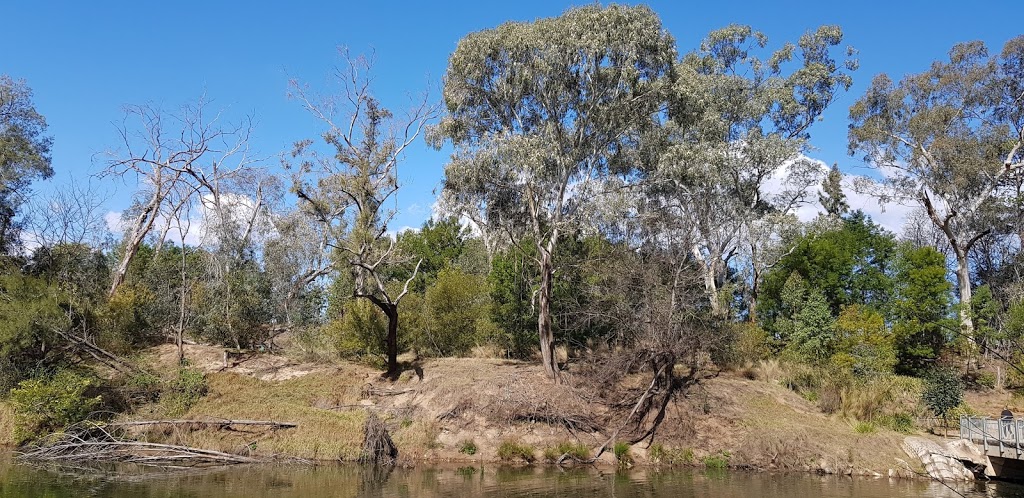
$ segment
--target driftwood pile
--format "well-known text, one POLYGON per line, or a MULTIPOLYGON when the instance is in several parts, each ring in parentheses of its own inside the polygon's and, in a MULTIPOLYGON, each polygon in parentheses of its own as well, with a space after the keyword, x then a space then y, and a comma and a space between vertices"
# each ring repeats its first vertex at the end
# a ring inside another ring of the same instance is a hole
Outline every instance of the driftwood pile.
POLYGON ((375 413, 369 412, 364 428, 364 440, 360 458, 360 462, 378 465, 394 465, 398 456, 398 451, 392 440, 384 423, 379 419, 375 413))
POLYGON ((236 425, 250 426, 255 425, 267 426, 273 429, 295 427, 292 423, 268 421, 242 420, 156 420, 148 421, 122 422, 104 425, 89 423, 73 427, 64 432, 56 433, 41 439, 21 452, 20 458, 37 461, 92 462, 119 462, 169 467, 193 467, 197 466, 254 463, 263 462, 265 459, 191 447, 134 440, 123 435, 120 430, 124 427, 162 424, 207 427, 226 429, 236 425))

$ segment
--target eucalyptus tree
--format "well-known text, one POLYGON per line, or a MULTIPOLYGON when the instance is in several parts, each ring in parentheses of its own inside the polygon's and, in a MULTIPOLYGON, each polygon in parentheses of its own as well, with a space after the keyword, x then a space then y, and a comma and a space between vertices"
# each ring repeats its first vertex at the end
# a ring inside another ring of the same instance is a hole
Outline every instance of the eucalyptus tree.
POLYGON ((873 191, 882 201, 913 201, 923 207, 929 219, 943 234, 956 259, 956 276, 959 292, 961 333, 973 338, 974 328, 970 306, 972 295, 969 253, 980 240, 992 233, 1006 230, 1007 201, 1014 189, 1013 184, 1024 163, 1024 35, 1007 42, 1000 54, 991 55, 981 41, 958 44, 951 49, 948 61, 935 61, 927 71, 906 76, 896 84, 885 74, 877 75, 868 90, 850 109, 849 150, 851 154, 863 153, 866 162, 881 171, 883 178, 873 191))
POLYGON ((30 198, 28 187, 35 180, 49 178, 53 173, 50 154, 53 139, 46 134, 47 126, 45 118, 36 110, 32 100, 32 91, 22 80, 15 80, 4 74, 0 74, 0 251, 7 252, 19 243, 19 226, 15 219, 21 204, 30 198))
POLYGON ((448 112, 432 135, 437 145, 448 139, 456 148, 445 170, 444 193, 454 204, 474 207, 492 230, 508 236, 515 245, 533 244, 541 282, 537 290, 538 328, 542 361, 547 374, 557 381, 560 377, 554 354, 551 305, 553 278, 560 263, 553 258, 560 236, 583 223, 586 208, 611 176, 630 176, 644 160, 640 152, 645 137, 658 129, 664 109, 665 93, 676 55, 673 38, 664 30, 658 17, 647 7, 589 6, 569 10, 560 16, 528 22, 511 22, 463 37, 450 59, 445 80, 444 97, 448 112))
MULTIPOLYGON (((789 42, 763 59, 757 54, 767 47, 767 36, 746 26, 733 25, 710 33, 697 50, 686 55, 679 64, 672 94, 671 121, 667 124, 669 145, 663 155, 652 184, 651 200, 681 227, 694 231, 691 254, 701 267, 707 299, 714 315, 725 316, 728 312, 722 286, 744 259, 755 281, 778 257, 767 257, 776 251, 766 245, 775 242, 763 233, 784 222, 794 208, 806 201, 810 188, 819 182, 823 171, 819 163, 801 155, 807 148, 808 130, 834 100, 837 94, 851 86, 851 73, 858 65, 847 48, 845 61, 837 61, 833 53, 843 38, 839 26, 823 26, 802 36, 795 45, 789 42)), ((749 308, 756 309, 756 294, 749 294, 749 308)))
POLYGON ((410 284, 416 277, 422 260, 416 263, 409 278, 402 283, 390 278, 395 266, 408 263, 389 233, 389 227, 396 214, 397 195, 399 191, 398 166, 407 148, 413 144, 429 121, 436 115, 436 107, 429 103, 426 95, 403 116, 395 116, 371 94, 369 72, 373 63, 365 57, 352 57, 343 50, 344 66, 336 72, 343 92, 339 97, 318 98, 297 82, 292 82, 292 93, 311 114, 327 126, 322 138, 329 154, 318 151, 311 139, 298 142, 291 155, 299 159, 293 189, 304 212, 321 226, 326 246, 331 248, 334 270, 349 272, 353 283, 353 297, 368 300, 388 318, 388 327, 386 339, 387 376, 397 376, 399 304, 408 293, 410 284))

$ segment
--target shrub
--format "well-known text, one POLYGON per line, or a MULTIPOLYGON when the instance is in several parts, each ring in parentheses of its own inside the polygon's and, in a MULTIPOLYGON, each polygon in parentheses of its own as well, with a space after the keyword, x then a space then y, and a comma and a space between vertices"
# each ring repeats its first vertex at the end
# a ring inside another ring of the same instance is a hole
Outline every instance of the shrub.
POLYGON ((973 380, 975 384, 979 387, 990 389, 994 389, 996 386, 996 375, 991 372, 979 372, 973 380))
POLYGON ((857 423, 854 428, 855 432, 862 434, 868 434, 876 432, 876 427, 874 423, 869 421, 863 421, 857 423))
POLYGON ((86 396, 86 391, 96 385, 94 380, 68 370, 64 370, 51 377, 30 379, 20 382, 18 387, 11 391, 10 397, 15 413, 15 436, 21 442, 61 429, 84 420, 102 400, 99 396, 91 397, 86 396))
POLYGON ((465 440, 460 443, 459 452, 463 454, 470 455, 474 455, 477 451, 477 447, 474 441, 470 440, 465 440))
MULTIPOLYGON (((356 359, 378 369, 385 365, 385 342, 387 330, 387 319, 379 309, 366 299, 354 299, 350 298, 342 302, 339 312, 340 316, 300 337, 302 348, 311 350, 324 349, 332 350, 335 357, 356 359)), ((405 350, 403 342, 404 334, 399 334, 399 350, 405 350)))
POLYGON ((155 295, 145 287, 131 283, 120 286, 117 290, 100 308, 99 313, 100 320, 106 341, 115 351, 126 351, 137 345, 150 342, 153 328, 150 323, 149 317, 152 313, 152 303, 155 299, 155 295))
POLYGON ((176 415, 185 413, 201 399, 206 394, 208 389, 205 376, 202 372, 196 369, 186 368, 179 369, 177 378, 170 384, 164 395, 164 400, 168 406, 171 413, 176 415))
POLYGON ((545 448, 543 453, 544 459, 550 462, 555 462, 563 455, 567 455, 578 460, 585 460, 590 458, 590 450, 584 443, 578 443, 564 442, 552 447, 545 448))
POLYGON ((126 378, 120 388, 121 394, 125 402, 129 405, 152 402, 158 400, 164 388, 164 384, 161 378, 149 372, 139 372, 131 375, 126 378))
POLYGON ((616 442, 613 448, 614 454, 616 458, 620 465, 626 465, 631 464, 633 460, 630 454, 630 444, 623 442, 616 442))
POLYGON ((878 312, 860 305, 854 304, 843 308, 835 324, 835 331, 838 338, 837 350, 830 360, 833 364, 860 377, 870 377, 892 373, 893 369, 897 362, 896 351, 893 337, 886 327, 883 316, 878 312))
POLYGON ((458 269, 448 268, 439 272, 435 283, 426 290, 423 306, 425 321, 421 326, 416 338, 416 347, 430 355, 437 356, 464 356, 483 339, 484 334, 491 330, 488 326, 491 303, 485 276, 467 274, 458 269))
POLYGON ((730 453, 726 451, 720 451, 720 452, 704 457, 703 464, 710 469, 724 469, 729 467, 730 453))
POLYGON ((507 440, 502 442, 499 446, 497 453, 500 460, 508 462, 519 459, 528 463, 532 463, 535 459, 533 446, 519 443, 517 441, 507 440))
MULTIPOLYGON (((13 274, 0 276, 0 395, 17 386, 19 382, 32 377, 33 370, 60 363, 64 348, 53 347, 55 330, 65 330, 70 325, 65 307, 67 300, 56 286, 42 279, 13 274)), ((0 272, 17 271, 8 268, 0 262, 0 272)))
POLYGON ((952 409, 963 402, 963 386, 956 374, 949 370, 937 369, 932 371, 925 377, 925 388, 921 398, 924 403, 932 412, 941 417, 945 418, 952 409))
POLYGON ((651 444, 648 454, 652 462, 657 463, 661 463, 669 465, 690 465, 694 463, 694 451, 690 448, 680 448, 674 449, 666 447, 659 443, 651 444))
POLYGON ((899 433, 908 434, 914 432, 914 419, 910 414, 904 413, 899 413, 884 417, 880 421, 892 430, 899 433))

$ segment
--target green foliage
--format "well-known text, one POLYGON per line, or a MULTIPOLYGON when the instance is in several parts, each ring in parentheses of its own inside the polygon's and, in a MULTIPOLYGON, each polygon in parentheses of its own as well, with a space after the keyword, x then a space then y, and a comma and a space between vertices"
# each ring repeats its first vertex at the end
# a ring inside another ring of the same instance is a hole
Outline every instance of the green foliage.
POLYGON ((835 217, 840 217, 846 214, 849 210, 849 206, 842 188, 842 173, 838 168, 837 164, 833 164, 826 177, 822 182, 821 191, 818 195, 819 202, 824 209, 827 215, 835 217))
POLYGON ((478 450, 476 443, 472 440, 463 440, 459 445, 459 453, 470 455, 474 455, 478 450))
POLYGON ((844 306, 854 304, 864 305, 883 310, 891 295, 892 283, 889 275, 896 252, 896 244, 894 236, 872 222, 868 216, 858 210, 843 218, 838 228, 814 231, 796 240, 793 248, 764 278, 759 309, 762 318, 769 327, 780 317, 792 318, 795 313, 792 298, 786 289, 793 274, 799 275, 807 288, 819 292, 831 315, 838 316, 844 306))
POLYGON ((243 259, 229 264, 230 269, 224 274, 219 275, 213 274, 203 280, 201 288, 194 289, 193 301, 201 318, 197 333, 213 343, 238 347, 253 347, 263 342, 267 333, 264 325, 270 323, 273 307, 270 302, 271 292, 270 281, 253 259, 243 259))
POLYGON ((382 366, 384 360, 387 319, 379 309, 366 299, 349 298, 341 307, 341 316, 331 320, 320 328, 319 333, 327 344, 342 357, 353 358, 368 362, 376 366, 382 366))
POLYGON ((613 451, 616 458, 620 465, 627 465, 631 464, 633 460, 630 451, 631 448, 629 444, 624 442, 616 442, 613 447, 613 451))
POLYGON ((893 431, 904 434, 909 434, 914 432, 915 428, 915 424, 913 416, 907 413, 898 413, 890 416, 881 417, 879 420, 880 423, 888 427, 893 431))
MULTIPOLYGON (((397 246, 402 253, 408 256, 410 264, 393 268, 394 275, 389 278, 404 281, 410 277, 417 261, 422 260, 417 276, 409 286, 413 292, 424 293, 436 281, 443 270, 457 266, 466 248, 470 231, 462 225, 458 218, 450 217, 439 220, 428 219, 419 230, 406 230, 397 235, 397 246)), ((473 272, 464 269, 468 274, 473 272)))
POLYGON ((200 370, 189 368, 180 368, 175 379, 170 383, 162 396, 162 401, 167 405, 171 415, 180 415, 185 413, 201 399, 208 391, 205 375, 200 370))
POLYGON ((147 288, 136 283, 132 282, 119 286, 117 290, 99 310, 100 322, 105 332, 107 343, 113 345, 115 350, 122 351, 147 343, 153 329, 150 321, 150 305, 157 297, 147 288))
POLYGON ((99 396, 91 397, 86 394, 89 389, 96 386, 96 380, 68 370, 62 370, 52 376, 24 380, 10 392, 10 399, 15 411, 16 423, 16 438, 22 442, 59 430, 86 419, 101 401, 99 396))
POLYGON ((578 460, 586 460, 590 458, 590 449, 583 443, 562 442, 553 447, 544 448, 543 454, 544 460, 551 462, 555 462, 563 455, 567 455, 578 460))
POLYGON ((650 446, 648 453, 651 460, 655 463, 671 465, 692 465, 695 461, 695 455, 692 448, 669 448, 660 443, 655 443, 650 446))
POLYGON ((897 361, 893 337, 887 328, 882 314, 860 305, 852 305, 843 309, 835 324, 837 346, 831 360, 834 366, 848 370, 861 377, 873 377, 891 373, 897 361))
POLYGON ((702 462, 707 469, 725 469, 729 467, 731 455, 728 451, 720 451, 720 452, 710 455, 705 456, 702 460, 702 462))
POLYGON ((20 244, 20 224, 15 220, 22 203, 31 196, 28 186, 35 180, 49 178, 53 173, 50 154, 53 139, 46 135, 47 125, 45 118, 37 112, 32 101, 32 91, 23 80, 15 80, 5 74, 0 74, 0 127, 0 254, 7 254, 20 244))
POLYGON ((857 423, 854 427, 855 432, 862 434, 870 434, 875 433, 877 429, 874 423, 869 421, 863 421, 857 423))
POLYGON ((419 350, 434 356, 464 356, 475 346, 484 341, 492 330, 488 315, 491 305, 486 279, 482 276, 468 274, 456 268, 445 268, 438 273, 434 284, 427 289, 420 318, 421 326, 413 340, 419 350))
POLYGON ((25 276, 8 269, 4 274, 0 274, 0 369, 0 396, 34 371, 48 368, 62 360, 62 350, 57 348, 58 340, 55 331, 66 331, 71 324, 66 310, 67 302, 64 295, 52 284, 40 278, 25 276))
POLYGON ((924 403, 932 412, 941 417, 945 418, 953 408, 963 403, 963 385, 954 371, 946 369, 932 369, 925 378, 925 387, 921 398, 924 403))
POLYGON ((894 323, 892 327, 897 355, 897 369, 904 374, 921 375, 937 359, 949 340, 942 327, 948 322, 950 296, 952 285, 946 278, 946 257, 930 246, 918 248, 906 244, 899 247, 894 280, 894 297, 890 309, 894 323))
POLYGON ((532 294, 530 283, 534 279, 532 269, 524 256, 510 252, 495 255, 490 272, 487 279, 491 297, 491 320, 498 328, 497 333, 491 340, 495 345, 504 349, 510 358, 528 358, 535 349, 537 320, 534 307, 531 306, 532 294))
POLYGON ((532 463, 535 459, 535 450, 532 446, 520 443, 513 440, 505 440, 498 446, 497 454, 500 460, 508 462, 521 460, 527 463, 532 463))
POLYGON ((817 288, 809 287, 798 273, 793 273, 787 281, 782 294, 782 301, 789 312, 789 316, 779 318, 774 325, 777 335, 785 345, 783 355, 788 358, 813 364, 821 363, 832 355, 834 348, 834 339, 832 317, 823 294, 817 288))

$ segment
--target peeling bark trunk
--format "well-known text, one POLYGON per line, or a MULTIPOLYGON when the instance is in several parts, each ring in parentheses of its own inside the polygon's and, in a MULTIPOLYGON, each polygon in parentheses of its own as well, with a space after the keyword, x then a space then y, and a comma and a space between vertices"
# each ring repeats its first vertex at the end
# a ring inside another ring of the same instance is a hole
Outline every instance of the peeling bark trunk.
POLYGON ((970 339, 972 350, 975 337, 973 324, 971 304, 973 292, 971 286, 967 255, 965 251, 955 249, 957 261, 957 268, 955 272, 959 289, 960 305, 959 316, 961 333, 970 339))
POLYGON ((141 244, 151 229, 156 219, 156 209, 160 202, 160 196, 154 196, 143 212, 137 217, 133 225, 130 238, 120 262, 112 278, 112 282, 108 296, 113 296, 118 288, 124 281, 129 266, 138 251, 141 244))
POLYGON ((542 362, 545 373, 557 382, 561 381, 557 361, 554 355, 554 343, 550 306, 552 291, 553 266, 551 260, 552 256, 550 252, 541 250, 541 282, 538 294, 538 329, 542 362))

